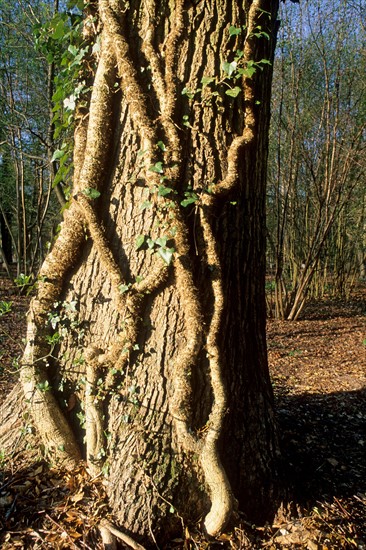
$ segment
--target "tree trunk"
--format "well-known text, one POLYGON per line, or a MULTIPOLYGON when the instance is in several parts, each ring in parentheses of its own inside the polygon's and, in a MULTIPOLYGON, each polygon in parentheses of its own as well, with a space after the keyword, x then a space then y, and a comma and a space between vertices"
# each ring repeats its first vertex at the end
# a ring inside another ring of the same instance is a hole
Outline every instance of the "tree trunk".
POLYGON ((265 188, 270 89, 278 3, 262 0, 241 3, 224 0, 194 2, 100 0, 98 7, 101 31, 98 62, 88 116, 79 118, 75 136, 75 173, 73 195, 58 237, 41 270, 39 288, 29 311, 27 343, 21 377, 34 420, 47 449, 69 468, 85 457, 92 476, 103 471, 115 523, 147 545, 170 539, 185 522, 202 519, 207 534, 215 535, 224 529, 238 504, 252 522, 267 519, 276 507, 277 444, 273 414, 273 400, 267 365, 265 334, 265 188))
MULTIPOLYGON (((12 243, 11 236, 3 216, 0 214, 1 239, 2 245, 3 257, 4 263, 5 261, 9 267, 12 263, 13 259, 12 252, 12 243)), ((8 220, 10 217, 8 213, 8 220)))

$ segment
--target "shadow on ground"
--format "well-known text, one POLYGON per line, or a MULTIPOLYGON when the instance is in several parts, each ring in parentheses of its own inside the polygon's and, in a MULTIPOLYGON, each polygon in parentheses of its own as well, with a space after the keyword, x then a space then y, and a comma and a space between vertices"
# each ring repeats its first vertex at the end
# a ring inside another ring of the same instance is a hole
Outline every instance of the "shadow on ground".
POLYGON ((286 476, 292 487, 296 501, 308 507, 326 498, 334 497, 341 498, 366 492, 366 388, 358 391, 342 392, 327 394, 277 395, 277 408, 284 459, 286 466, 286 476))

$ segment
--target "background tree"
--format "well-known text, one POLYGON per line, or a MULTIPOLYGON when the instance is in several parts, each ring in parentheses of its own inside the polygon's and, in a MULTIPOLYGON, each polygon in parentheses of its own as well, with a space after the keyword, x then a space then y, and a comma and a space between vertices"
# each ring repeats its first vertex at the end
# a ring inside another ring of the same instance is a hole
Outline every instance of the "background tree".
POLYGON ((278 4, 265 0, 234 2, 212 0, 204 3, 101 0, 86 7, 84 34, 95 35, 95 44, 87 53, 97 64, 89 107, 81 104, 76 109, 73 194, 56 241, 41 268, 37 294, 31 303, 21 377, 26 399, 47 451, 63 464, 73 469, 84 456, 92 477, 104 472, 111 508, 116 522, 145 542, 163 541, 185 521, 203 518, 206 531, 214 536, 224 528, 237 505, 254 521, 266 519, 275 510, 278 448, 274 423, 272 391, 268 374, 265 337, 265 194, 271 78, 278 4))
POLYGON ((21 0, 16 3, 0 0, 0 87, 1 91, 0 108, 1 134, 0 143, 0 156, 2 167, 0 174, 1 208, 3 250, 8 265, 14 257, 17 265, 17 273, 19 281, 35 276, 43 259, 57 223, 59 207, 52 192, 54 188, 59 202, 64 207, 72 168, 71 156, 72 146, 72 111, 67 108, 67 99, 76 89, 76 75, 80 70, 82 55, 75 45, 75 39, 79 44, 82 39, 79 32, 80 16, 74 13, 72 4, 59 10, 58 1, 38 0, 31 5, 21 0))
POLYGON ((2 133, 0 152, 2 167, 0 183, 1 197, 1 209, 6 238, 11 244, 12 253, 17 265, 17 275, 31 273, 43 258, 44 243, 41 243, 42 226, 45 220, 50 200, 50 186, 46 184, 47 165, 44 158, 45 132, 45 113, 47 106, 47 98, 43 95, 44 85, 45 67, 34 49, 32 31, 36 16, 42 12, 39 1, 35 6, 35 11, 30 11, 24 2, 12 3, 2 0, 0 7, 1 44, 0 63, 0 87, 1 91, 0 114, 2 133))
POLYGON ((345 293, 347 275, 359 275, 364 253, 360 230, 363 214, 363 193, 365 130, 365 84, 362 75, 365 69, 364 31, 361 8, 353 2, 318 2, 313 0, 299 5, 295 13, 290 3, 282 7, 282 23, 279 40, 279 53, 276 63, 273 93, 273 114, 268 196, 269 213, 268 226, 270 237, 269 260, 275 267, 274 312, 277 317, 296 319, 301 312, 308 294, 318 295, 328 290, 331 283, 334 292, 345 293))

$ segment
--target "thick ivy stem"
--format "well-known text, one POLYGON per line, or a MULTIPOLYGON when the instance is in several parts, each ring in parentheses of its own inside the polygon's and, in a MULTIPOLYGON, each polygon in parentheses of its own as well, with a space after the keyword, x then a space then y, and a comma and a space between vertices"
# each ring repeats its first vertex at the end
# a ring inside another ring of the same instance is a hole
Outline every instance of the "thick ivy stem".
POLYGON ((220 355, 218 339, 224 305, 224 296, 222 286, 222 277, 219 257, 216 250, 214 237, 210 223, 210 209, 207 205, 200 210, 200 215, 204 241, 206 246, 207 261, 213 270, 211 283, 213 292, 213 311, 206 340, 206 347, 214 400, 211 412, 207 423, 208 429, 205 436, 203 449, 200 458, 206 481, 210 489, 211 509, 204 521, 206 531, 211 535, 216 535, 222 531, 231 517, 234 502, 231 488, 225 471, 220 460, 218 444, 221 433, 227 406, 227 397, 225 385, 222 374, 222 362, 220 355))
POLYGON ((105 445, 103 409, 103 404, 98 394, 98 381, 100 374, 100 367, 96 359, 100 350, 91 348, 85 351, 86 371, 85 404, 85 428, 86 452, 87 462, 90 474, 93 478, 100 473, 103 463, 103 458, 105 449, 105 445))
POLYGON ((197 362, 198 355, 201 349, 203 340, 202 321, 202 314, 200 310, 200 302, 197 290, 194 284, 186 230, 184 223, 178 211, 175 214, 175 223, 177 230, 177 235, 175 239, 176 257, 174 263, 174 272, 181 303, 184 313, 186 342, 179 352, 174 364, 175 373, 173 383, 173 392, 170 402, 170 409, 176 428, 179 441, 185 451, 200 452, 200 443, 198 437, 192 434, 190 428, 191 406, 191 373, 197 362))
POLYGON ((158 141, 156 132, 153 124, 145 107, 146 103, 146 98, 143 93, 141 88, 136 70, 131 59, 129 46, 123 34, 120 21, 116 17, 109 4, 109 0, 99 0, 99 8, 102 21, 110 37, 113 51, 117 62, 118 72, 121 82, 121 88, 127 102, 131 108, 131 116, 144 137, 148 140, 150 144, 155 145, 158 141))
MULTIPOLYGON (((37 428, 46 447, 67 467, 73 468, 80 459, 80 451, 74 436, 52 392, 47 372, 50 350, 46 339, 48 334, 47 323, 47 315, 61 295, 67 275, 79 260, 81 248, 85 239, 82 217, 78 206, 73 202, 66 211, 59 236, 41 268, 37 296, 32 300, 28 316, 27 343, 22 361, 21 379, 24 392, 37 428)), ((111 127, 107 121, 111 119, 111 91, 108 86, 108 78, 114 75, 114 66, 109 55, 102 54, 98 66, 91 100, 88 130, 85 135, 85 125, 78 126, 76 157, 84 162, 81 170, 77 170, 77 176, 75 180, 75 190, 97 187, 102 175, 107 152, 111 127)))

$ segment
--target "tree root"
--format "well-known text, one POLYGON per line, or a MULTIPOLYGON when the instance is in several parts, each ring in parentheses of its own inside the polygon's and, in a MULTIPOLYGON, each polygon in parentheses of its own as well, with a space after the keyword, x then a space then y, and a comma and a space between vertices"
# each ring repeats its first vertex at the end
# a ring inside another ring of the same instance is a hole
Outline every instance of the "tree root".
MULTIPOLYGON (((100 524, 100 528, 108 532, 126 544, 134 550, 145 550, 145 548, 129 536, 117 529, 112 523, 107 520, 102 520, 100 524)), ((104 537, 109 535, 105 532, 104 537)))

